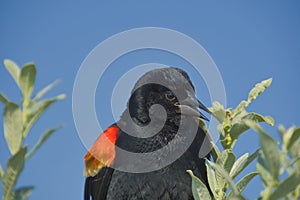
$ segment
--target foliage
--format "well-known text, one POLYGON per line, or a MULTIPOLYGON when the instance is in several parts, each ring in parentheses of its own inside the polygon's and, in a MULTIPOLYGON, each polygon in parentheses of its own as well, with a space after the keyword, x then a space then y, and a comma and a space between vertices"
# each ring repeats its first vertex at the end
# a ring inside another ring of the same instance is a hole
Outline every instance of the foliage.
POLYGON ((192 186, 193 194, 195 199, 214 199, 218 200, 229 199, 245 199, 242 193, 248 184, 255 176, 259 175, 264 183, 265 188, 259 199, 267 200, 283 198, 288 199, 298 199, 300 196, 300 162, 298 162, 300 159, 300 128, 293 127, 287 130, 280 126, 281 137, 283 141, 282 150, 279 149, 277 142, 260 127, 259 123, 264 122, 273 126, 274 122, 273 118, 269 116, 264 116, 260 114, 246 111, 247 106, 261 94, 267 88, 271 85, 272 79, 267 79, 257 84, 250 92, 247 100, 243 100, 235 109, 229 108, 225 110, 223 106, 218 102, 214 102, 213 106, 210 110, 212 114, 220 123, 218 127, 220 134, 221 144, 223 149, 221 152, 216 145, 212 144, 213 147, 212 152, 213 161, 206 160, 207 174, 209 184, 213 197, 210 196, 208 188, 189 170, 188 172, 192 178, 192 186), (258 132, 260 136, 260 140, 261 148, 250 155, 246 153, 238 158, 233 151, 234 146, 241 135, 251 128, 258 132), (258 171, 247 174, 236 182, 236 177, 253 161, 258 157, 257 166, 258 171), (280 182, 279 176, 286 173, 290 175, 280 182))
POLYGON ((55 82, 47 86, 37 93, 35 97, 31 98, 34 87, 36 72, 36 66, 32 63, 26 64, 21 68, 14 62, 10 60, 5 60, 4 65, 16 83, 20 90, 22 95, 22 100, 20 104, 13 102, 7 98, 4 94, 0 93, 0 100, 4 105, 3 120, 4 134, 11 156, 7 162, 5 171, 0 164, 0 177, 2 184, 2 188, 4 193, 3 200, 26 200, 34 188, 30 186, 15 189, 18 178, 24 167, 25 163, 55 131, 59 129, 60 127, 50 129, 45 132, 31 150, 28 151, 28 146, 24 144, 24 140, 28 135, 31 128, 45 111, 54 103, 65 98, 65 94, 62 94, 50 99, 40 99, 57 83, 55 82))

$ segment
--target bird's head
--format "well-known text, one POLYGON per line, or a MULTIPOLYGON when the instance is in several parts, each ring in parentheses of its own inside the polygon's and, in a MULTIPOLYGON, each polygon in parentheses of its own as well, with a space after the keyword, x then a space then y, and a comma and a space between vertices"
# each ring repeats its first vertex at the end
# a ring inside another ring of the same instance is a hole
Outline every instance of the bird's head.
POLYGON ((180 119, 180 115, 186 116, 199 117, 203 119, 208 120, 205 115, 201 113, 199 109, 201 109, 209 113, 209 111, 196 97, 194 87, 187 73, 180 69, 176 68, 163 68, 161 69, 156 69, 149 72, 142 76, 137 82, 129 100, 128 107, 131 118, 140 125, 147 125, 151 121, 151 117, 154 117, 158 119, 163 116, 161 114, 151 115, 151 107, 157 104, 162 106, 166 112, 168 120, 180 119))

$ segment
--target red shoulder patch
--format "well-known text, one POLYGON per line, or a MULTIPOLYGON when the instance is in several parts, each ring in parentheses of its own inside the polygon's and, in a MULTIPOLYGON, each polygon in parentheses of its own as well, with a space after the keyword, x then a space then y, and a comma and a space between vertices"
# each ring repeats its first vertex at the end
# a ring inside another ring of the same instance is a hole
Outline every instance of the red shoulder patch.
POLYGON ((100 135, 92 146, 88 153, 86 154, 84 158, 85 164, 85 168, 84 175, 87 177, 91 176, 95 176, 101 169, 101 168, 105 166, 109 167, 113 162, 114 161, 116 152, 115 151, 115 146, 116 140, 118 136, 118 130, 119 130, 118 126, 114 125, 108 128, 100 135))

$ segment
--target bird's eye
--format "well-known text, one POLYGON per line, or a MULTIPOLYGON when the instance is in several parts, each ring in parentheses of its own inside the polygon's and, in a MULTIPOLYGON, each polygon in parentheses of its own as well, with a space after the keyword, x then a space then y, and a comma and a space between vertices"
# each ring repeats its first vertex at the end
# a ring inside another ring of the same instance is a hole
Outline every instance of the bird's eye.
POLYGON ((167 100, 171 101, 175 99, 175 96, 172 91, 166 91, 165 96, 167 100))

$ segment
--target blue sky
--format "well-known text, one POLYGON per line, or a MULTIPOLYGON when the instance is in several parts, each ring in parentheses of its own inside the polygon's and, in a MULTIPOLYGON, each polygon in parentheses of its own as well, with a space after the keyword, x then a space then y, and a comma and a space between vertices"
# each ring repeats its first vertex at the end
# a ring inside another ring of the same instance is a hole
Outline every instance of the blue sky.
MULTIPOLYGON (((228 106, 233 107, 247 97, 248 92, 254 84, 266 78, 273 77, 273 85, 249 107, 249 111, 257 111, 265 115, 270 115, 274 117, 276 126, 280 123, 286 126, 295 125, 300 125, 299 88, 300 60, 299 56, 300 50, 300 3, 296 1, 251 1, 246 2, 236 1, 225 2, 191 1, 187 3, 180 1, 129 1, 123 2, 111 1, 110 3, 97 1, 52 1, 44 2, 31 0, 22 2, 2 0, 0 4, 0 60, 7 58, 13 59, 20 65, 34 60, 38 70, 36 91, 56 79, 61 79, 61 83, 49 93, 48 97, 64 92, 68 98, 49 109, 32 130, 31 134, 26 142, 33 144, 44 130, 63 123, 65 127, 51 137, 35 156, 29 160, 18 184, 19 186, 26 185, 34 185, 35 189, 30 199, 82 199, 84 178, 83 173, 83 157, 87 150, 79 138, 74 125, 72 113, 72 91, 76 73, 84 59, 94 47, 107 38, 119 32, 134 28, 151 26, 169 28, 186 34, 202 45, 210 55, 220 70, 226 89, 228 106)), ((187 70, 196 86, 198 96, 207 106, 211 105, 208 93, 203 81, 194 76, 192 69, 176 56, 158 52, 144 51, 133 55, 129 54, 116 61, 108 72, 106 78, 98 84, 99 89, 96 95, 96 108, 99 120, 104 128, 113 122, 109 105, 110 88, 106 89, 102 85, 112 77, 120 77, 123 71, 116 68, 123 65, 128 67, 150 62, 156 62, 181 67, 187 70)), ((0 90, 11 99, 16 101, 20 99, 20 95, 14 82, 1 64, 0 69, 0 90)), ((256 150, 259 145, 258 135, 253 132, 249 132, 242 136, 240 143, 234 148, 239 155, 256 150)), ((252 199, 259 196, 261 184, 257 176, 244 193, 247 198, 252 199)), ((4 142, 2 123, 0 133, 0 160, 2 167, 8 156, 8 150, 4 142)), ((276 128, 267 127, 265 128, 278 138, 276 128)), ((251 165, 247 171, 255 171, 255 166, 251 165)), ((128 100, 122 99, 120 103, 124 104, 128 100)), ((1 111, 4 106, 0 105, 1 111)))

